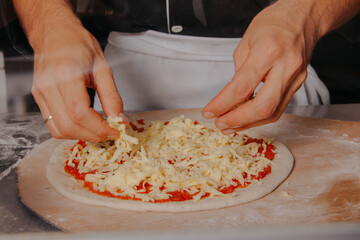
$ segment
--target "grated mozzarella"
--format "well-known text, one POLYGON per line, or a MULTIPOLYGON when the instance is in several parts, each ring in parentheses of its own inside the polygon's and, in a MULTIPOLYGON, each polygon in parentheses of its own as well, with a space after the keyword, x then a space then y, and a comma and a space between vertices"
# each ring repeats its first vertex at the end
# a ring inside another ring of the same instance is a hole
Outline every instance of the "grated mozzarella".
POLYGON ((103 192, 107 191, 116 196, 127 196, 140 199, 147 202, 169 199, 171 191, 186 191, 190 194, 194 194, 193 200, 200 200, 206 193, 209 197, 231 195, 222 193, 219 189, 237 185, 232 179, 238 180, 242 184, 246 182, 255 183, 259 180, 251 179, 250 175, 256 175, 272 162, 263 155, 266 150, 266 143, 271 143, 272 139, 265 139, 262 145, 255 142, 245 144, 244 135, 225 136, 218 130, 210 129, 201 124, 195 124, 193 120, 181 117, 171 119, 167 125, 160 121, 151 122, 143 126, 145 131, 139 132, 130 128, 126 129, 121 118, 115 118, 109 117, 107 120, 110 126, 120 131, 120 137, 114 141, 106 141, 99 143, 88 143, 84 148, 76 143, 68 159, 68 166, 76 167, 73 162, 75 159, 79 161, 78 168, 79 173, 88 173, 85 177, 85 181, 93 183, 93 189, 103 192), (150 184, 150 192, 146 193, 144 188, 138 190, 138 186, 145 186, 146 183, 150 184), (261 155, 258 151, 261 146, 265 149, 261 155), (246 173, 248 177, 244 180, 243 173, 246 173))

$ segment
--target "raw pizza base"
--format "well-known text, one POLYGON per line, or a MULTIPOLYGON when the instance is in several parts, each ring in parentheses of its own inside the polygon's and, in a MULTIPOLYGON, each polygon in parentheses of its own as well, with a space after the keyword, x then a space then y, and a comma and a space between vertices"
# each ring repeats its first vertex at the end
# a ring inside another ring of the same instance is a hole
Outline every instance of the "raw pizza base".
MULTIPOLYGON (((273 162, 271 174, 267 175, 260 183, 254 183, 243 189, 236 189, 232 196, 208 198, 197 201, 168 202, 162 203, 154 203, 105 197, 96 194, 84 188, 83 181, 77 180, 63 170, 66 158, 65 149, 69 149, 78 141, 70 140, 64 140, 54 151, 47 166, 47 177, 51 185, 60 193, 66 197, 75 201, 87 204, 103 206, 119 209, 137 211, 181 212, 198 211, 205 210, 218 209, 237 205, 255 200, 263 197, 270 193, 285 180, 290 173, 293 167, 294 159, 291 153, 285 145, 277 141, 272 142, 276 150, 276 154, 273 162)), ((248 136, 262 138, 258 134, 250 133, 248 136)))

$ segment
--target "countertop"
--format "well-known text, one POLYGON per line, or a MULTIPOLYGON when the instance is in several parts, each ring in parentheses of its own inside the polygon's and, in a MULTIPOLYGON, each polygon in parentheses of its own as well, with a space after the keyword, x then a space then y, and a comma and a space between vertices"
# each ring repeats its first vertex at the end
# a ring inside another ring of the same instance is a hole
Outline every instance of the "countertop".
MULTIPOLYGON (((26 154, 30 150, 51 137, 49 132, 44 124, 40 113, 29 113, 22 115, 8 114, 0 114, 0 145, 1 149, 0 156, 0 187, 1 191, 0 196, 0 233, 40 232, 59 231, 57 228, 39 218, 22 204, 18 196, 16 185, 16 173, 15 168, 19 162, 26 154)), ((306 106, 288 107, 286 111, 287 113, 318 118, 324 118, 349 121, 360 121, 360 104, 342 104, 340 105, 316 106, 306 106)))

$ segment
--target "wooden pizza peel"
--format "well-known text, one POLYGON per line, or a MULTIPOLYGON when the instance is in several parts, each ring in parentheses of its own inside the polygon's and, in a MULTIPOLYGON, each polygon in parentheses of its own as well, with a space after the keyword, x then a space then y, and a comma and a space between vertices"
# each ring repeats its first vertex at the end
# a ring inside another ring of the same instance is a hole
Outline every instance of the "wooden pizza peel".
MULTIPOLYGON (((284 114, 278 122, 253 129, 267 136, 272 137, 286 145, 291 151, 295 158, 295 164, 293 170, 285 181, 270 194, 256 201, 224 209, 205 211, 182 213, 150 212, 139 212, 120 210, 83 204, 71 200, 57 193, 49 183, 46 177, 46 165, 52 153, 61 141, 53 139, 46 141, 31 151, 20 163, 17 169, 19 194, 24 204, 45 220, 66 231, 76 232, 81 231, 127 231, 209 229, 215 229, 232 228, 255 225, 277 225, 340 222, 360 222, 360 122, 350 122, 334 120, 317 119, 284 114)), ((202 118, 199 109, 186 109, 184 110, 169 110, 148 112, 132 115, 129 119, 165 120, 182 115, 204 122, 213 122, 202 118)))

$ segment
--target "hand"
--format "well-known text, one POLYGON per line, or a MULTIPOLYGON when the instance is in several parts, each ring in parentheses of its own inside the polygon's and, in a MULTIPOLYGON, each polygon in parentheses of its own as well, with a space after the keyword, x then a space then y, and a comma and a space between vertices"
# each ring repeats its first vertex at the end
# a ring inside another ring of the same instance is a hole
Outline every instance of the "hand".
POLYGON ((235 74, 233 78, 215 98, 203 109, 202 113, 205 118, 216 118, 215 124, 225 134, 230 134, 245 129, 273 122, 279 119, 292 97, 306 79, 307 75, 306 68, 309 62, 311 53, 317 39, 315 25, 308 16, 299 10, 295 11, 288 11, 286 6, 277 3, 265 9, 255 17, 238 46, 234 52, 235 74), (265 82, 253 99, 246 101, 252 94, 261 81, 265 82))
POLYGON ((90 87, 95 88, 99 96, 104 111, 107 116, 121 116, 126 119, 123 113, 123 104, 114 82, 111 69, 105 59, 101 48, 95 38, 80 25, 74 24, 75 25, 47 32, 41 42, 37 42, 36 48, 34 48, 35 54, 34 79, 32 90, 35 99, 40 108, 42 115, 44 119, 51 115, 52 119, 46 123, 53 137, 57 138, 78 139, 87 140, 93 142, 97 142, 109 139, 114 139, 118 137, 118 131, 110 127, 100 114, 90 107, 90 100, 87 92, 86 87, 90 87))

